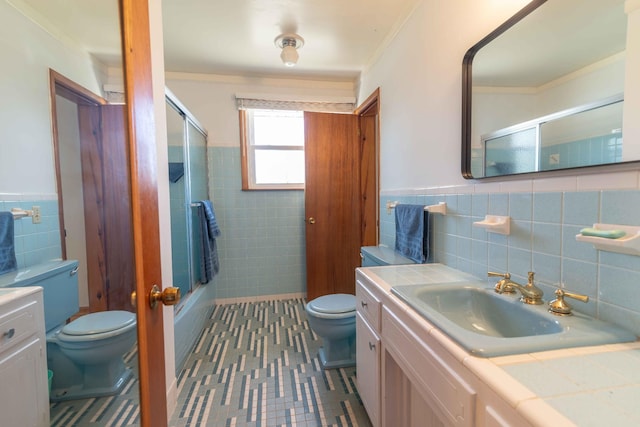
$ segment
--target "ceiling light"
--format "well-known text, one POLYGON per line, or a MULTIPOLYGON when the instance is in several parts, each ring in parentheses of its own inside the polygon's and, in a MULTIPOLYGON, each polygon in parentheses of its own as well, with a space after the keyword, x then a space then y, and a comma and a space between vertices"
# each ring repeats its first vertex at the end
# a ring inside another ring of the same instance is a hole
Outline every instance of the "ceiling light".
POLYGON ((280 56, 285 66, 292 67, 296 65, 299 57, 297 50, 304 45, 304 39, 296 34, 287 33, 279 36, 274 40, 276 46, 282 49, 282 52, 280 56))

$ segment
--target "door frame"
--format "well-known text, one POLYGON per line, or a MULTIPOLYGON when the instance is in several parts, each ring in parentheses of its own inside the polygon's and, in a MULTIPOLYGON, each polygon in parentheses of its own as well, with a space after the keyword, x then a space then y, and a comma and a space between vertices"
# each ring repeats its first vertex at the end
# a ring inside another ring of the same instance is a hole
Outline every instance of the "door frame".
POLYGON ((379 241, 379 215, 380 211, 379 207, 380 145, 380 88, 376 88, 356 109, 353 113, 359 117, 360 162, 361 208, 361 214, 362 246, 377 246, 379 241))

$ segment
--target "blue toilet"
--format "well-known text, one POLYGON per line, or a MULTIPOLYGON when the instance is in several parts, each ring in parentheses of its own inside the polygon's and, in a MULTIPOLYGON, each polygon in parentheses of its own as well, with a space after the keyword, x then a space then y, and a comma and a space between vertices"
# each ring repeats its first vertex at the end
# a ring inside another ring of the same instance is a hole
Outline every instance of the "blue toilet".
MULTIPOLYGON (((355 365, 356 309, 356 299, 354 295, 346 294, 331 294, 316 298, 308 303, 305 307, 308 321, 312 330, 322 339, 323 345, 319 350, 319 359, 323 369, 347 367, 355 365)), ((398 254, 392 249, 382 246, 361 247, 362 267, 407 264, 415 263, 411 260, 398 254)))
POLYGON ((125 311, 108 311, 86 314, 67 324, 66 320, 79 311, 77 270, 78 261, 54 261, 34 266, 16 273, 16 278, 10 286, 42 286, 44 295, 44 305, 47 347, 47 361, 48 369, 54 372, 50 400, 55 401, 80 399, 117 394, 133 373, 124 364, 123 355, 135 345, 137 337, 137 326, 135 314, 125 311))
POLYGON ((346 294, 331 294, 316 298, 308 303, 305 308, 310 327, 316 334, 322 338, 323 345, 319 350, 319 358, 322 368, 326 369, 346 367, 355 365, 355 324, 356 300, 354 295, 346 294))

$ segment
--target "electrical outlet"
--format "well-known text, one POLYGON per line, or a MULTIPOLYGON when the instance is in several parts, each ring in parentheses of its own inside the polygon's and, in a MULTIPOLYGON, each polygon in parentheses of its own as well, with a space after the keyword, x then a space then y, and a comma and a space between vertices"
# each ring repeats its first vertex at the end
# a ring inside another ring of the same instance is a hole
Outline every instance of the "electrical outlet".
POLYGON ((37 224, 41 223, 41 214, 40 207, 38 206, 33 206, 32 209, 32 223, 37 224))

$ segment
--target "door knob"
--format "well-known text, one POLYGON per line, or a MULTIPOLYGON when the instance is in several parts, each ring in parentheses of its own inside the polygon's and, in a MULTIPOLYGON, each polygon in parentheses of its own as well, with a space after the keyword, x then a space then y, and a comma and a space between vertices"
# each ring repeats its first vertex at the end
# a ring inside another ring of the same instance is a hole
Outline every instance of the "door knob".
POLYGON ((149 294, 149 303, 151 308, 155 309, 159 301, 166 305, 174 305, 178 303, 180 299, 180 288, 174 287, 168 287, 161 291, 158 285, 154 285, 152 289, 149 294))
POLYGON ((308 223, 311 224, 315 224, 316 221, 315 218, 311 217, 308 218, 308 223))

